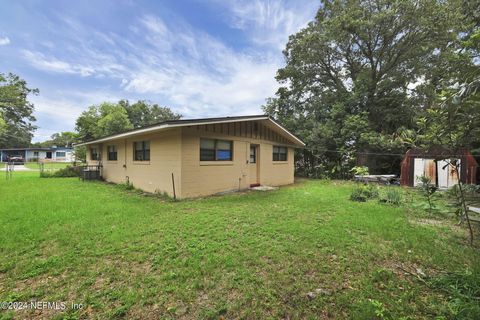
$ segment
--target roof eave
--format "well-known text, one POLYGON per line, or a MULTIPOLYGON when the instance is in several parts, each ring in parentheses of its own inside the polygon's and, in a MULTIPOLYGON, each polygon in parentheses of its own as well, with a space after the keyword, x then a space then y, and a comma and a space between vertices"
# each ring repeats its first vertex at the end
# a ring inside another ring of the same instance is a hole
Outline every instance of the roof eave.
POLYGON ((267 120, 274 124, 278 128, 291 138, 294 143, 293 145, 297 147, 301 148, 305 147, 305 143, 298 138, 270 117, 265 115, 266 116, 253 116, 249 118, 245 118, 240 120, 236 119, 231 119, 207 121, 191 122, 181 123, 167 124, 169 123, 160 124, 157 126, 142 128, 135 130, 122 133, 77 144, 74 144, 74 147, 83 146, 100 143, 107 141, 135 136, 141 134, 151 133, 165 129, 172 128, 191 126, 196 125, 204 125, 220 123, 227 123, 248 121, 259 120, 267 120))

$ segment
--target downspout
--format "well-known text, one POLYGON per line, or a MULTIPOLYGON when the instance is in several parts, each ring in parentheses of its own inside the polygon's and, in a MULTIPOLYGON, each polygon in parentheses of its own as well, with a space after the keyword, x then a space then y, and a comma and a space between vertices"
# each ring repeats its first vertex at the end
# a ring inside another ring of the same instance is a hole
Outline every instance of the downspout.
POLYGON ((127 166, 127 139, 124 139, 124 164, 123 166, 126 170, 127 166))
MULTIPOLYGON (((126 172, 127 169, 127 139, 124 139, 124 163, 123 167, 126 172)), ((126 176, 126 181, 127 185, 130 185, 130 181, 129 176, 126 176)))

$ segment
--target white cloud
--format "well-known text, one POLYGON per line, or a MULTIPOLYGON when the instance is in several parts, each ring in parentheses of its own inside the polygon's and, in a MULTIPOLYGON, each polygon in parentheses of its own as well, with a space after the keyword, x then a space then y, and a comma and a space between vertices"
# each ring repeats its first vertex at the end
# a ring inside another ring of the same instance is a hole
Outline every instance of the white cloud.
POLYGON ((163 36, 167 34, 167 28, 163 21, 156 17, 151 15, 147 15, 143 17, 142 17, 141 21, 144 26, 151 31, 161 36, 163 36))
POLYGON ((0 46, 5 45, 6 45, 10 44, 10 40, 9 37, 5 36, 0 36, 0 46))
POLYGON ((51 139, 51 136, 55 133, 59 132, 60 131, 51 129, 43 128, 43 127, 38 129, 37 129, 34 134, 34 138, 32 140, 33 143, 38 142, 42 142, 51 139))
POLYGON ((33 67, 47 72, 68 74, 73 76, 88 77, 92 87, 100 80, 105 91, 93 90, 66 90, 50 93, 41 88, 41 96, 35 98, 38 119, 42 118, 44 132, 72 130, 76 118, 87 106, 105 101, 115 101, 125 97, 147 99, 163 105, 168 105, 188 118, 262 113, 260 107, 279 87, 274 77, 276 72, 284 63, 281 51, 285 46, 289 35, 299 30, 314 16, 317 4, 294 2, 288 7, 283 1, 227 1, 211 0, 222 10, 228 14, 224 17, 229 25, 242 31, 248 43, 240 48, 231 46, 224 40, 190 25, 179 17, 171 20, 165 20, 151 13, 139 17, 127 29, 128 34, 101 31, 70 17, 62 16, 63 25, 59 29, 55 43, 43 42, 42 46, 21 51, 23 58, 33 67))
POLYGON ((47 98, 43 96, 37 96, 29 98, 35 104, 35 110, 34 114, 37 119, 37 123, 43 124, 34 132, 34 137, 33 142, 36 142, 48 140, 53 133, 64 131, 72 131, 75 125, 75 121, 85 107, 78 103, 70 101, 63 97, 59 98, 47 98))
POLYGON ((104 101, 117 101, 123 98, 111 92, 99 91, 82 92, 82 91, 69 92, 58 90, 50 93, 56 98, 50 98, 43 95, 34 96, 30 97, 31 102, 35 104, 35 110, 34 114, 38 122, 43 124, 38 130, 34 132, 34 142, 48 140, 53 133, 64 131, 73 131, 76 120, 81 113, 86 110, 88 106, 98 104, 104 101))
POLYGON ((23 54, 25 59, 34 67, 38 69, 46 71, 53 72, 72 74, 78 74, 82 76, 89 76, 94 73, 94 69, 90 67, 86 66, 77 65, 73 65, 67 62, 57 59, 53 57, 47 58, 42 53, 38 52, 34 52, 27 50, 23 50, 23 54))
POLYGON ((177 25, 171 29, 157 17, 148 16, 141 19, 141 23, 149 22, 147 29, 139 32, 146 32, 145 37, 150 38, 155 37, 161 31, 162 43, 155 42, 151 45, 155 48, 144 52, 145 56, 139 61, 147 61, 137 65, 136 69, 122 83, 125 90, 144 94, 155 94, 165 96, 178 107, 180 111, 188 116, 215 116, 233 114, 261 113, 260 107, 268 96, 273 95, 277 86, 274 76, 276 71, 282 62, 281 55, 276 56, 268 52, 263 55, 253 52, 245 53, 232 50, 222 42, 209 35, 186 26, 177 25))
POLYGON ((83 77, 95 76, 98 77, 103 77, 107 76, 116 78, 120 76, 121 73, 125 71, 125 66, 119 63, 118 62, 116 57, 87 47, 82 47, 78 48, 70 48, 71 52, 70 57, 71 61, 61 60, 51 55, 47 56, 39 51, 22 50, 23 55, 29 64, 40 70, 51 72, 70 74, 79 75, 83 77))
POLYGON ((289 3, 279 0, 274 1, 266 0, 233 0, 227 1, 211 0, 224 7, 230 14, 226 16, 229 24, 233 27, 244 31, 258 44, 269 46, 280 50, 284 49, 289 36, 297 32, 304 27, 313 19, 314 15, 320 4, 314 1, 305 1, 297 0, 289 3))

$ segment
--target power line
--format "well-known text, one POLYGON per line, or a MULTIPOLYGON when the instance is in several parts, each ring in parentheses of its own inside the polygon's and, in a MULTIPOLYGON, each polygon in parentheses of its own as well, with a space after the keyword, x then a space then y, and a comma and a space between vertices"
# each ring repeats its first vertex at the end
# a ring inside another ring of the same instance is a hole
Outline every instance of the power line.
MULTIPOLYGON (((406 153, 394 153, 366 152, 362 152, 352 151, 350 153, 358 155, 368 155, 389 156, 402 156, 402 157, 406 155, 406 153)), ((327 149, 320 149, 313 151, 312 149, 304 148, 305 149, 313 153, 316 152, 321 152, 342 153, 349 153, 348 151, 333 150, 327 149)), ((434 155, 427 153, 423 154, 426 156, 432 156, 453 157, 458 157, 462 155, 456 154, 442 154, 434 155)), ((480 154, 470 154, 475 157, 480 157, 480 154)))

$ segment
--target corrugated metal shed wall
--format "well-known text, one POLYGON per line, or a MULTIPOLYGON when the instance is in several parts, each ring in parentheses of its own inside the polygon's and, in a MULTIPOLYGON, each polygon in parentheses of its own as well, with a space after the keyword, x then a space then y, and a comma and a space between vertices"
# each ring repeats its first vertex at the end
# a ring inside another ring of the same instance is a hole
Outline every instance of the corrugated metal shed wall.
MULTIPOLYGON (((454 152, 442 147, 435 147, 429 150, 414 148, 407 151, 401 163, 401 170, 400 183, 404 186, 414 186, 415 179, 414 166, 415 158, 431 159, 440 160, 447 158, 457 158, 461 160, 460 180, 466 184, 476 184, 477 182, 476 176, 478 165, 475 159, 468 149, 460 149, 454 152)), ((434 165, 432 170, 436 170, 434 165)))

